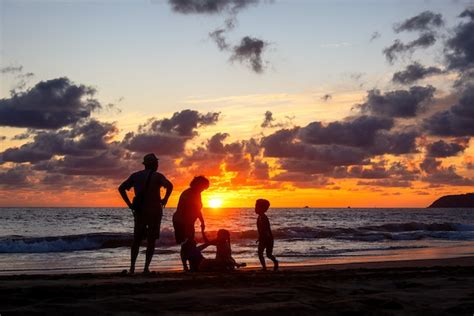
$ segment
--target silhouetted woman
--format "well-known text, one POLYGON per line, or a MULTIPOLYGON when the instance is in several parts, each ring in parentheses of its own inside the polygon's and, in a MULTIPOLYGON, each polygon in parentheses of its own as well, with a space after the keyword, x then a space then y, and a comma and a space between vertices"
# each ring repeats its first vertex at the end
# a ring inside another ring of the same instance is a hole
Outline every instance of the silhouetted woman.
POLYGON ((201 193, 205 190, 209 188, 209 180, 203 176, 197 176, 190 182, 190 187, 181 193, 176 211, 173 216, 173 223, 175 234, 176 242, 181 245, 181 257, 184 270, 187 271, 188 269, 186 262, 183 258, 187 257, 182 253, 187 249, 185 244, 189 241, 194 242, 195 230, 194 226, 197 219, 199 219, 201 224, 201 229, 204 239, 206 239, 205 232, 205 223, 201 212, 202 206, 201 193))

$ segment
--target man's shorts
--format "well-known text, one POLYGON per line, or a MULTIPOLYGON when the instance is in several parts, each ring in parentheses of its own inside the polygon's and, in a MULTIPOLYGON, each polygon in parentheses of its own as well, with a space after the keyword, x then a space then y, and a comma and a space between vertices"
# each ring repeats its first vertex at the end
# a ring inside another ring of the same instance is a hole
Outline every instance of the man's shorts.
POLYGON ((160 230, 162 215, 162 210, 144 210, 143 214, 136 215, 134 219, 134 237, 135 239, 139 238, 140 240, 147 239, 159 239, 160 235, 160 230))

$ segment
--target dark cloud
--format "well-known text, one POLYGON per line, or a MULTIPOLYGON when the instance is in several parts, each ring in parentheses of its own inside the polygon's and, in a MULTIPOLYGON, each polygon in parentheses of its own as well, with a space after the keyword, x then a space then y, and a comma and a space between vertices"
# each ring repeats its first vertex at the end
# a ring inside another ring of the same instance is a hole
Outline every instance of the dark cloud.
POLYGON ((293 173, 298 172, 306 174, 324 174, 332 172, 334 169, 334 165, 330 162, 318 160, 307 160, 309 159, 304 160, 296 158, 292 158, 288 159, 280 159, 280 167, 287 172, 291 172, 293 173))
POLYGON ((292 158, 300 160, 311 160, 320 163, 334 165, 332 166, 359 164, 363 162, 367 156, 367 152, 362 149, 350 146, 334 144, 313 145, 301 141, 297 138, 299 129, 283 129, 263 138, 261 144, 264 150, 265 156, 269 157, 284 158, 292 158))
POLYGON ((408 53, 412 53, 415 49, 420 48, 426 48, 432 45, 436 42, 436 37, 434 33, 423 33, 416 39, 406 44, 402 43, 399 39, 395 40, 393 44, 383 50, 383 52, 387 60, 391 63, 401 54, 408 53))
POLYGON ((269 157, 279 157, 277 158, 294 157, 303 156, 304 152, 304 147, 302 144, 294 143, 299 130, 299 126, 291 129, 283 129, 279 130, 272 134, 263 138, 261 142, 261 146, 265 151, 265 155, 269 157))
POLYGON ((425 157, 425 158, 420 164, 420 169, 429 174, 436 172, 441 165, 441 162, 438 160, 432 157, 425 157))
POLYGON ((262 129, 263 128, 271 127, 274 120, 272 112, 268 111, 265 112, 265 117, 263 123, 261 125, 262 129))
POLYGON ((24 140, 29 138, 34 134, 34 130, 28 130, 27 132, 19 134, 16 135, 11 138, 13 140, 24 140))
POLYGON ((291 182, 294 186, 302 188, 310 188, 323 187, 331 184, 328 179, 319 175, 305 174, 297 172, 283 172, 271 178, 271 180, 276 181, 287 182, 291 182))
POLYGON ((447 143, 442 140, 437 141, 428 145, 427 148, 427 155, 431 157, 447 157, 454 156, 462 152, 466 149, 468 145, 469 139, 462 139, 459 143, 453 142, 455 143, 447 143))
POLYGON ((270 178, 269 174, 269 170, 270 168, 268 163, 264 161, 260 160, 255 160, 253 164, 253 169, 251 175, 254 179, 261 180, 267 180, 270 178))
POLYGON ((230 45, 228 44, 226 39, 224 35, 226 32, 226 30, 224 29, 218 29, 210 33, 209 34, 210 38, 213 40, 221 51, 224 50, 228 50, 230 47, 230 45))
POLYGON ((19 65, 21 66, 8 66, 0 68, 0 72, 1 74, 14 73, 18 73, 22 72, 23 68, 23 66, 19 65))
POLYGON ((169 2, 175 12, 186 14, 215 14, 225 12, 236 13, 241 10, 251 5, 256 4, 260 1, 258 0, 169 0, 169 2))
POLYGON ((464 186, 470 186, 474 185, 474 180, 462 176, 456 173, 456 169, 453 165, 448 167, 441 167, 428 174, 428 175, 422 178, 423 181, 429 183, 433 185, 443 185, 464 186))
POLYGON ((6 136, 0 135, 0 141, 2 141, 6 140, 6 136))
POLYGON ((174 113, 172 117, 159 120, 152 120, 140 127, 137 133, 130 132, 125 137, 123 141, 124 147, 131 151, 143 153, 148 152, 153 152, 160 155, 174 155, 181 154, 184 150, 186 142, 198 135, 196 129, 202 126, 213 125, 218 121, 219 113, 215 112, 210 112, 206 114, 202 114, 197 111, 189 109, 174 113))
POLYGON ((399 24, 394 27, 395 32, 400 33, 398 32, 407 31, 411 32, 414 31, 428 31, 434 28, 438 28, 444 25, 444 22, 441 14, 437 14, 430 11, 425 11, 415 16, 410 18, 399 24))
POLYGON ((393 179, 379 179, 381 180, 365 181, 359 181, 358 180, 357 185, 371 186, 384 187, 411 187, 411 182, 409 181, 393 179))
POLYGON ((0 99, 0 126, 21 127, 43 129, 57 129, 77 122, 83 119, 90 117, 91 112, 101 107, 100 103, 96 100, 92 98, 96 92, 93 88, 82 85, 75 85, 66 78, 59 78, 37 83, 34 87, 25 92, 17 93, 12 93, 10 98, 0 99))
POLYGON ((375 135, 374 144, 369 148, 371 155, 376 155, 389 154, 398 155, 417 152, 416 139, 419 135, 417 131, 408 129, 408 130, 401 132, 388 132, 384 131, 380 132, 375 135))
POLYGON ((364 115, 351 120, 339 122, 337 121, 324 125, 320 122, 312 122, 300 130, 300 137, 302 141, 311 144, 336 144, 360 147, 373 145, 376 132, 380 130, 390 130, 393 126, 393 120, 389 118, 369 116, 364 115))
POLYGON ((30 175, 27 168, 21 166, 17 166, 19 167, 14 167, 9 169, 5 171, 0 170, 0 188, 2 187, 6 189, 9 189, 13 187, 24 187, 29 185, 28 175, 30 175))
POLYGON ((381 34, 377 31, 376 31, 373 33, 372 34, 369 41, 371 42, 381 37, 381 34))
POLYGON ((46 171, 49 173, 56 173, 66 175, 75 175, 88 176, 118 179, 127 177, 131 171, 130 168, 130 163, 128 163, 123 159, 124 155, 123 148, 112 146, 109 150, 99 151, 94 151, 91 155, 85 156, 66 155, 65 157, 40 163, 34 166, 34 169, 40 171, 46 171))
POLYGON ((437 112, 430 117, 424 120, 423 125, 429 134, 440 136, 470 136, 474 135, 474 85, 465 86, 460 93, 461 95, 458 102, 449 109, 444 111, 437 112))
POLYGON ((445 167, 441 166, 441 162, 435 158, 431 157, 426 157, 420 165, 420 167, 426 174, 422 179, 422 181, 430 183, 432 185, 444 185, 465 186, 469 186, 474 185, 474 180, 462 176, 457 173, 455 166, 451 166, 445 167))
POLYGON ((449 68, 464 71, 473 67, 474 67, 474 10, 466 10, 459 16, 469 18, 469 21, 460 24, 454 29, 452 37, 448 39, 445 49, 445 56, 449 68))
POLYGON ((32 142, 28 142, 19 147, 9 148, 0 154, 2 162, 11 162, 22 163, 26 162, 35 163, 42 161, 48 160, 57 155, 66 155, 85 156, 93 154, 99 150, 107 150, 110 140, 119 132, 114 124, 108 123, 103 123, 92 119, 84 123, 79 124, 70 129, 63 129, 56 131, 37 132, 34 137, 32 142))
POLYGON ((415 86, 407 90, 400 90, 390 91, 384 94, 382 94, 379 90, 375 89, 368 92, 368 96, 366 102, 358 106, 363 112, 369 112, 377 115, 381 115, 389 117, 402 117, 407 118, 416 116, 419 111, 423 110, 423 107, 431 100, 436 89, 431 86, 423 87, 419 86, 415 86))
POLYGON ((268 45, 265 41, 247 36, 245 36, 240 43, 232 48, 232 54, 230 58, 231 62, 232 61, 236 60, 242 63, 246 64, 256 73, 261 73, 264 71, 264 67, 262 58, 262 54, 264 50, 268 45))
POLYGON ((313 122, 304 127, 296 127, 292 129, 281 129, 272 134, 262 138, 261 146, 264 150, 264 156, 278 158, 282 169, 291 172, 326 173, 340 177, 344 175, 335 175, 335 167, 340 166, 363 165, 368 163, 368 158, 375 156, 386 154, 398 155, 417 152, 416 140, 419 135, 413 128, 406 128, 402 131, 391 131, 394 123, 391 118, 368 116, 362 116, 339 122, 334 122, 324 125, 320 122, 313 122))
POLYGON ((224 133, 217 133, 210 138, 208 142, 207 147, 210 153, 219 154, 224 154, 226 153, 226 149, 223 142, 229 135, 230 134, 224 133))
POLYGON ((418 62, 414 62, 413 64, 406 66, 405 70, 394 73, 392 80, 393 82, 403 84, 411 84, 417 81, 422 79, 433 75, 440 74, 443 72, 440 68, 434 67, 425 67, 418 62))
POLYGON ((386 161, 383 160, 378 162, 372 162, 367 166, 362 166, 340 167, 335 168, 332 173, 327 174, 328 176, 332 176, 336 178, 349 178, 372 179, 389 179, 402 181, 415 180, 418 172, 418 170, 411 170, 404 164, 400 162, 393 162, 390 166, 386 165, 386 161))
POLYGON ((261 125, 259 125, 263 128, 270 128, 281 127, 285 126, 285 123, 275 123, 274 124, 275 120, 271 111, 266 111, 264 115, 264 119, 261 125))
POLYGON ((332 100, 332 95, 330 94, 325 94, 325 95, 321 97, 321 101, 322 100, 326 102, 330 100, 331 98, 332 100))

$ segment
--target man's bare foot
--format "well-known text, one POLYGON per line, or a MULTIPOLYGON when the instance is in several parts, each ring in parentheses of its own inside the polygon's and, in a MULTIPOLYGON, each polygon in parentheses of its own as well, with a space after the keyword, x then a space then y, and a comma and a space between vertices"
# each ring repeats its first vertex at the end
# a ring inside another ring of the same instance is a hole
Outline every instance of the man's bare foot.
POLYGON ((279 269, 279 264, 280 263, 276 262, 275 261, 273 271, 278 271, 279 269))
POLYGON ((122 270, 120 274, 123 275, 133 275, 134 273, 134 271, 130 271, 126 269, 125 269, 123 270, 122 270))

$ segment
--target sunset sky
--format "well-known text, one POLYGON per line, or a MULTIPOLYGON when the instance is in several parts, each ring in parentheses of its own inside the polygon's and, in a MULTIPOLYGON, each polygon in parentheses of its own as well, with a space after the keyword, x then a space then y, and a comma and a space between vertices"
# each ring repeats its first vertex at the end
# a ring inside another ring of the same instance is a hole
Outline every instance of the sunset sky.
POLYGON ((174 206, 180 193, 195 175, 206 175, 211 181, 211 188, 203 194, 205 206, 210 200, 221 201, 223 207, 252 206, 256 198, 268 198, 274 207, 425 207, 441 195, 474 192, 474 145, 470 141, 474 131, 474 1, 316 0, 124 0, 82 1, 0 0, 0 206, 124 206, 116 188, 132 172, 142 168, 142 156, 153 151, 160 159, 160 171, 176 186, 169 205, 174 206))

